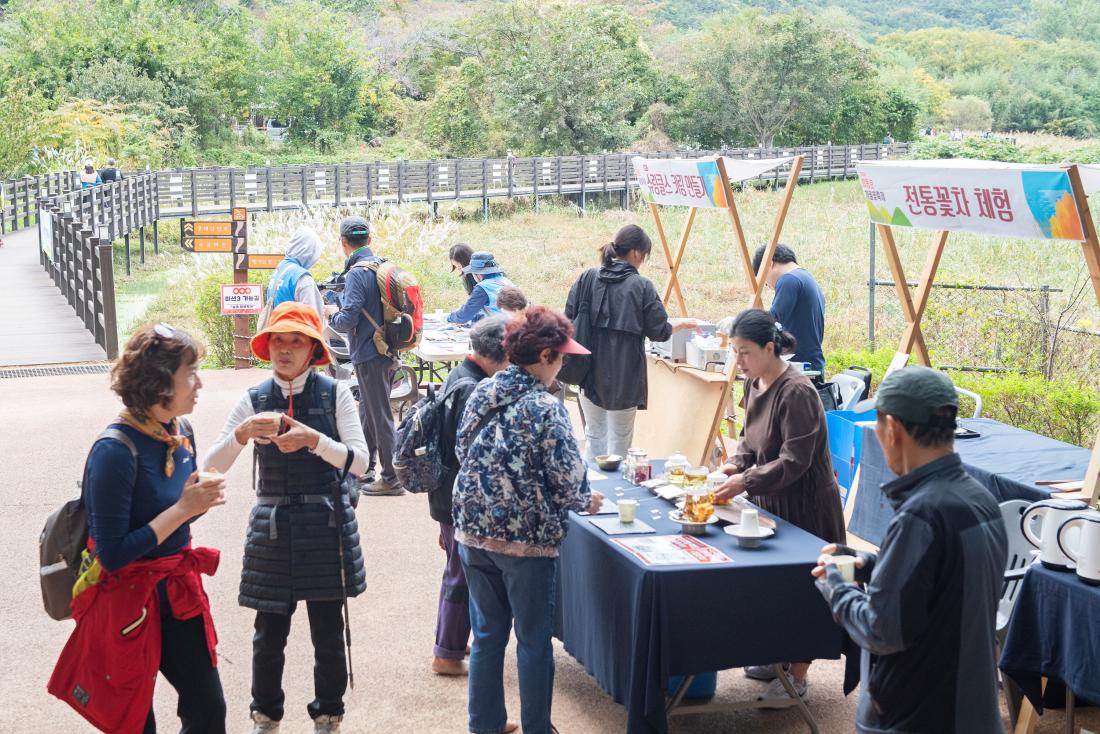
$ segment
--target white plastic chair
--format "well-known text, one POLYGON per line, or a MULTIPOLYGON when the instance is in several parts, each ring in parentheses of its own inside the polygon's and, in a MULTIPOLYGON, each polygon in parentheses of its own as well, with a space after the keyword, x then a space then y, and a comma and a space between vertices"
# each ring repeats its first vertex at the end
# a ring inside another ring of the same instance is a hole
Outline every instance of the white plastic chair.
POLYGON ((980 418, 982 410, 983 404, 981 396, 975 392, 955 386, 955 390, 959 395, 971 398, 975 403, 975 409, 972 418, 980 418))
POLYGON ((836 385, 839 395, 838 410, 852 410, 858 402, 864 388, 865 384, 863 380, 851 375, 841 374, 837 374, 832 377, 830 381, 836 385))
POLYGON ((1031 504, 1024 500, 1010 500, 999 504, 1004 522, 1008 541, 1008 557, 1005 570, 1005 582, 997 614, 996 629, 999 639, 1005 634, 1021 580, 1027 568, 1031 563, 1033 546, 1024 536, 1021 525, 1021 516, 1031 504))

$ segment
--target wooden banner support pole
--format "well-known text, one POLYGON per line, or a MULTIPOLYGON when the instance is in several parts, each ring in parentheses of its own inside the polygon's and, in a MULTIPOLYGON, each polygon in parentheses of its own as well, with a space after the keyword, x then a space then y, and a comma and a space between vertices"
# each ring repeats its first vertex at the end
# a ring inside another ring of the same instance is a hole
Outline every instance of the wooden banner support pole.
MULTIPOLYGON (((1087 194, 1082 183, 1080 172, 1076 164, 1068 168, 1068 173, 1086 238, 1082 243, 1083 252, 1098 305, 1100 305, 1100 239, 1091 216, 1087 194)), ((1100 496, 1100 432, 1092 451, 1092 457, 1086 474, 1082 491, 1091 507, 1095 507, 1100 496)))
MULTIPOLYGON (((740 254, 745 274, 751 289, 755 290, 756 280, 748 245, 732 193, 732 187, 728 183, 725 193, 725 207, 729 216, 735 235, 736 245, 740 254)), ((728 176, 723 159, 719 158, 716 162, 721 180, 728 181, 728 176)))
POLYGON ((796 156, 792 162, 784 192, 782 204, 776 214, 771 237, 768 243, 760 266, 760 270, 753 279, 754 294, 751 308, 762 308, 763 304, 762 295, 768 274, 772 265, 773 258, 780 239, 781 232, 788 214, 795 187, 798 182, 804 160, 803 156, 796 156))
MULTIPOLYGON (((921 315, 919 316, 913 302, 891 227, 887 225, 878 224, 877 229, 895 284, 895 288, 902 310, 902 314, 907 323, 906 334, 903 338, 901 351, 908 354, 915 348, 919 362, 926 366, 932 366, 919 324, 925 307, 921 305, 921 315)), ((935 254, 935 262, 930 274, 933 279, 946 238, 945 232, 937 241, 938 247, 934 246, 929 259, 935 254), (936 254, 937 248, 940 254, 936 254)), ((930 278, 927 282, 929 290, 932 284, 930 278)), ((925 293, 925 305, 928 298, 925 293)), ((926 275, 929 269, 926 264, 926 275)))
MULTIPOLYGON (((687 313, 685 300, 677 277, 678 264, 675 264, 672 252, 668 244, 668 240, 666 235, 657 204, 650 203, 649 207, 653 217, 658 235, 670 272, 669 282, 666 286, 663 302, 667 308, 672 292, 675 292, 680 308, 681 314, 686 317, 687 313)), ((681 241, 681 253, 696 214, 696 208, 691 208, 681 241)))

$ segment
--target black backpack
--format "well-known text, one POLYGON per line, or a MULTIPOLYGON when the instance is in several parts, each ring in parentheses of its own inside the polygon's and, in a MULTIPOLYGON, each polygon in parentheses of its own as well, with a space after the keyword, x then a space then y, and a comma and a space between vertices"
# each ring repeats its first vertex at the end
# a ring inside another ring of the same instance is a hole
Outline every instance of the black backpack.
POLYGON ((445 470, 444 461, 443 430, 444 408, 446 403, 457 389, 465 385, 476 384, 476 379, 457 380, 448 390, 436 393, 433 387, 429 386, 427 396, 421 399, 401 422, 397 429, 394 453, 394 469, 401 484, 411 493, 426 493, 441 489, 445 470))
MULTIPOLYGON (((81 495, 65 503, 48 517, 39 539, 40 561, 40 586, 46 613, 55 620, 70 619, 73 588, 81 572, 82 552, 87 548, 89 535, 86 509, 83 497, 88 468, 87 459, 78 486, 81 495)), ((134 461, 135 473, 130 480, 131 486, 136 480, 138 452, 130 437, 118 427, 112 426, 104 430, 93 443, 93 448, 101 439, 111 439, 119 442, 127 447, 134 461)), ((180 418, 179 423, 181 434, 193 439, 193 432, 187 419, 180 418)))

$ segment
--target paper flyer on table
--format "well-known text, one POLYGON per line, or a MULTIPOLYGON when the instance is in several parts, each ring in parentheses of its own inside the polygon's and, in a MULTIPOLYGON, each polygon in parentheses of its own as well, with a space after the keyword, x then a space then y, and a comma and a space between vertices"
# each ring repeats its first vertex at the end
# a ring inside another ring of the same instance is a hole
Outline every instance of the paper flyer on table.
POLYGON ((721 563, 731 563, 733 560, 717 549, 693 537, 684 535, 669 536, 639 537, 629 538, 613 538, 612 542, 616 543, 647 565, 711 565, 721 563))

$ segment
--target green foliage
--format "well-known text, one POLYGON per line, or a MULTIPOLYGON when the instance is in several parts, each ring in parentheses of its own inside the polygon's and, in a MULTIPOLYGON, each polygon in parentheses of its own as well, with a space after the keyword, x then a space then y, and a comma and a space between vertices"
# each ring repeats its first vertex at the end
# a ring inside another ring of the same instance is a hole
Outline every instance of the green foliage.
POLYGON ((601 5, 541 5, 525 0, 485 12, 471 23, 486 60, 487 77, 493 87, 495 112, 512 145, 528 154, 612 151, 630 143, 636 137, 633 125, 659 94, 660 86, 651 54, 641 41, 638 22, 619 8, 601 5))
POLYGON ((886 95, 878 86, 866 51, 842 34, 822 33, 812 17, 804 12, 767 16, 755 11, 713 20, 695 47, 691 65, 690 89, 679 125, 683 135, 707 147, 742 144, 772 145, 776 140, 791 144, 832 139, 836 142, 854 142, 880 136, 886 131, 883 110, 886 95))
POLYGON ((960 372, 950 374, 957 385, 978 393, 983 399, 983 415, 1028 430, 1081 446, 1091 445, 1100 426, 1100 396, 1093 387, 1068 378, 1049 381, 1040 376, 1010 373, 998 374, 960 372))
POLYGON ((22 174, 29 171, 31 163, 29 153, 36 140, 38 126, 46 110, 46 101, 26 79, 14 78, 6 82, 0 81, 0 173, 22 174))
POLYGON ((482 64, 473 58, 464 60, 458 68, 450 70, 443 76, 426 114, 425 131, 426 140, 444 155, 451 157, 473 157, 486 155, 490 152, 491 100, 488 95, 486 75, 482 64))
MULTIPOLYGON (((1040 375, 1013 373, 991 373, 952 371, 950 376, 956 385, 980 394, 983 402, 983 416, 1080 446, 1090 446, 1100 425, 1100 394, 1090 385, 1072 376, 1049 381, 1040 375)), ((877 388, 894 356, 894 349, 886 348, 874 351, 862 350, 835 350, 826 355, 826 373, 832 375, 853 364, 872 369, 872 391, 877 388)), ((972 415, 973 405, 965 396, 960 402, 960 415, 972 415)))
POLYGON ((986 139, 974 137, 967 137, 960 141, 950 141, 944 135, 933 139, 920 141, 912 148, 911 157, 919 159, 963 158, 1023 163, 1049 164, 1067 160, 1077 163, 1095 164, 1100 162, 1100 147, 1094 144, 1069 151, 1052 151, 1041 146, 1023 147, 1003 138, 986 139))
POLYGON ((984 100, 971 95, 948 100, 946 121, 951 126, 962 130, 979 131, 985 131, 991 129, 992 123, 992 111, 989 104, 984 100))
POLYGON ((323 148, 331 145, 343 134, 354 133, 361 124, 365 74, 364 61, 347 30, 347 19, 338 13, 316 7, 313 3, 296 2, 274 8, 267 22, 263 42, 264 89, 269 97, 274 116, 290 122, 290 135, 293 140, 312 142, 323 148), (311 22, 303 25, 302 18, 311 16, 311 22))

